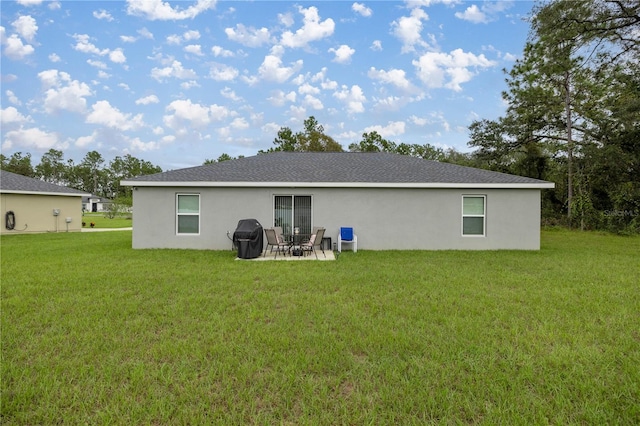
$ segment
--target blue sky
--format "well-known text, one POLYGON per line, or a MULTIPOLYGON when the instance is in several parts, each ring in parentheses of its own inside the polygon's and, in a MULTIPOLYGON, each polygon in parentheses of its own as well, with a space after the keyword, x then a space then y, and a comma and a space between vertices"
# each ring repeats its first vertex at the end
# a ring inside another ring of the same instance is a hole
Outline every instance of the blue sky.
POLYGON ((302 130, 303 120, 313 115, 329 135, 347 148, 350 143, 360 141, 364 132, 376 131, 395 143, 426 144, 467 151, 468 126, 474 119, 497 119, 506 110, 500 94, 506 87, 504 69, 510 69, 522 52, 529 28, 525 19, 534 3, 529 1, 472 2, 451 0, 383 1, 159 1, 55 1, 25 0, 1 2, 1 143, 3 155, 31 152, 34 166, 49 148, 62 150, 66 158, 79 162, 89 150, 99 151, 108 163, 114 156, 130 154, 167 170, 203 164, 204 159, 216 159, 223 153, 248 156, 271 147, 280 127, 302 130))

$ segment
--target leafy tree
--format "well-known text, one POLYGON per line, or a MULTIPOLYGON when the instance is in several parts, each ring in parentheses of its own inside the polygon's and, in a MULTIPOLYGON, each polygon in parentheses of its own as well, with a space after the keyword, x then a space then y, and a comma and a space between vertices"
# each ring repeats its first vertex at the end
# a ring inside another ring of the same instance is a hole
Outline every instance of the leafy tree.
POLYGON ((393 142, 385 139, 376 131, 362 133, 362 140, 358 143, 353 143, 349 145, 349 150, 353 152, 397 152, 397 145, 393 142))
POLYGON ((289 152, 339 152, 343 151, 342 146, 331 137, 324 133, 324 129, 312 115, 303 122, 304 130, 294 134, 292 130, 287 127, 283 127, 278 131, 277 136, 274 141, 275 149, 273 147, 266 151, 260 151, 261 153, 268 152, 284 151, 289 152))
MULTIPOLYGON (((634 196, 640 173, 628 174, 629 170, 635 171, 638 121, 638 65, 639 40, 629 36, 639 30, 638 3, 626 0, 569 2, 557 0, 540 4, 533 12, 531 19, 531 36, 525 47, 523 56, 508 73, 508 91, 502 95, 509 105, 506 115, 494 121, 480 120, 471 125, 470 146, 477 148, 474 154, 482 167, 556 181, 556 191, 546 191, 543 202, 543 210, 546 214, 564 209, 568 223, 575 219, 581 228, 607 226, 601 211, 634 196), (630 135, 634 143, 623 143, 630 135)), ((633 203, 626 203, 623 212, 633 208, 633 203)))
POLYGON ((30 177, 35 177, 35 172, 31 162, 31 155, 32 154, 28 153, 23 156, 22 152, 16 152, 8 158, 0 153, 1 159, 1 163, 2 169, 11 172, 25 176, 30 177))
MULTIPOLYGON (((233 157, 228 154, 224 153, 220 155, 217 160, 207 159, 204 161, 203 165, 205 165, 217 163, 234 159, 233 157)), ((242 157, 237 157, 240 158, 242 157)))
POLYGON ((82 182, 82 189, 97 195, 110 195, 105 193, 107 188, 105 172, 104 174, 101 167, 104 163, 104 160, 101 154, 96 151, 90 151, 85 156, 79 165, 77 170, 82 182))
POLYGON ((58 184, 66 185, 66 165, 64 162, 64 156, 62 151, 54 149, 50 149, 49 151, 42 155, 40 162, 35 168, 36 176, 47 182, 58 184))
MULTIPOLYGON (((384 138, 375 131, 363 133, 361 142, 349 144, 349 150, 353 152, 387 152, 416 157, 428 160, 456 162, 459 158, 454 159, 453 155, 449 158, 447 152, 440 148, 435 147, 429 144, 420 145, 416 144, 395 143, 384 138)), ((452 149, 450 153, 456 152, 452 149)))

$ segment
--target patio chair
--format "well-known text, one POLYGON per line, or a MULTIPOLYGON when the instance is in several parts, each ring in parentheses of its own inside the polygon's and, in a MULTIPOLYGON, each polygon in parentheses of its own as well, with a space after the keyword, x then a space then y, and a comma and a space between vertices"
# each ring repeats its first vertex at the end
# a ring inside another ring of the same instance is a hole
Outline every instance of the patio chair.
POLYGON ((289 249, 289 245, 284 242, 279 242, 277 236, 276 231, 272 228, 268 228, 264 230, 267 240, 267 244, 265 248, 264 256, 266 256, 267 249, 271 246, 271 251, 272 253, 275 247, 276 253, 274 258, 277 258, 278 253, 286 254, 289 249))
POLYGON ((344 244, 351 244, 353 249, 354 253, 357 252, 357 235, 355 235, 352 227, 341 227, 338 236, 338 252, 341 252, 342 246, 344 244))
POLYGON ((302 244, 302 248, 304 253, 313 252, 318 260, 317 253, 315 247, 319 247, 323 253, 323 254, 326 259, 326 254, 322 245, 322 240, 324 235, 325 229, 320 227, 316 232, 316 233, 311 235, 311 237, 308 242, 302 244))
POLYGON ((278 226, 274 226, 273 228, 276 234, 276 238, 277 238, 279 243, 286 243, 286 240, 285 240, 282 227, 278 226))

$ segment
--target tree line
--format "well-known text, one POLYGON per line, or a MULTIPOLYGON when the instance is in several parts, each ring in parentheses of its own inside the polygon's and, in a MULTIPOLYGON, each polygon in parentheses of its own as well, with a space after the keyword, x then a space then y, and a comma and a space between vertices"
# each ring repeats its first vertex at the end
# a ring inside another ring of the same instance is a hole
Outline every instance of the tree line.
MULTIPOLYGON (((623 233, 640 233, 640 37, 640 3, 635 0, 584 0, 577 2, 553 0, 536 5, 529 18, 530 33, 522 55, 510 70, 505 70, 507 89, 502 95, 508 106, 504 115, 495 120, 478 119, 469 126, 471 152, 465 153, 429 145, 398 143, 385 139, 375 131, 363 133, 361 140, 348 145, 348 151, 371 152, 388 152, 525 176, 555 182, 555 189, 543 190, 542 215, 544 224, 557 224, 584 229, 600 229, 623 233)), ((2 168, 105 196, 129 196, 127 189, 117 186, 120 179, 159 172, 160 168, 131 156, 117 157, 106 167, 99 153, 92 151, 77 166, 69 159, 65 164, 61 151, 50 150, 35 168, 31 167, 29 154, 16 153, 10 158, 2 157, 2 168)), ((271 148, 257 153, 284 151, 344 151, 344 147, 324 132, 324 127, 312 116, 304 121, 302 130, 295 132, 287 126, 279 130, 271 148)), ((223 154, 216 160, 206 159, 204 165, 233 159, 227 154, 223 154)))
POLYGON ((124 179, 161 172, 161 168, 147 161, 139 159, 128 154, 124 156, 117 156, 107 164, 101 154, 96 151, 89 151, 77 165, 72 159, 65 160, 63 152, 55 149, 51 149, 42 156, 39 164, 33 166, 30 153, 17 152, 8 157, 0 153, 0 168, 19 174, 48 182, 81 190, 98 196, 111 198, 125 204, 131 205, 131 188, 120 186, 119 182, 124 179))

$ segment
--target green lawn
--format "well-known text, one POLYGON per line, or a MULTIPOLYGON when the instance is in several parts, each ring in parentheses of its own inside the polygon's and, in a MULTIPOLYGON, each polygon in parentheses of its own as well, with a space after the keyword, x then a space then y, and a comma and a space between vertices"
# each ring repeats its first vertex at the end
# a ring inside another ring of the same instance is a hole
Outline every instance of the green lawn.
POLYGON ((1 238, 2 425, 87 424, 311 424, 315 425, 406 424, 640 424, 640 238, 562 231, 543 231, 541 252, 400 251, 344 253, 334 262, 237 262, 232 251, 131 250, 131 231, 9 236, 1 238))
POLYGON ((132 223, 131 214, 126 213, 124 214, 118 214, 112 218, 107 217, 106 213, 84 213, 82 217, 82 221, 86 224, 82 228, 91 228, 90 224, 92 221, 95 225, 94 228, 123 228, 132 227, 132 223))

